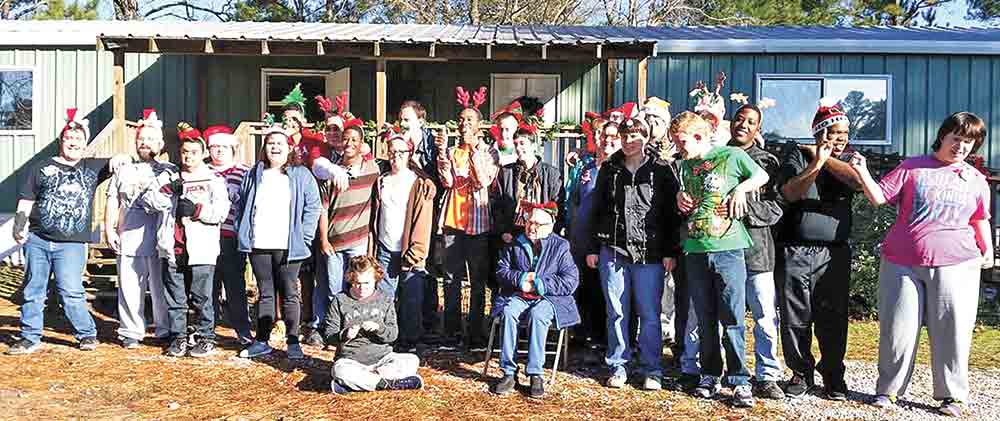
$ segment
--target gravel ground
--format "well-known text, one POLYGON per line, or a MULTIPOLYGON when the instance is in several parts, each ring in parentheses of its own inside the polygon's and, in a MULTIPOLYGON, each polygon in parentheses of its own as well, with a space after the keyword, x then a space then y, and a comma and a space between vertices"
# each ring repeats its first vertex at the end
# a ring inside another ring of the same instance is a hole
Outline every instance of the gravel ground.
MULTIPOLYGON (((900 407, 884 410, 876 408, 868 404, 874 397, 874 389, 878 371, 876 363, 847 361, 847 380, 850 391, 847 402, 831 402, 817 396, 812 395, 793 401, 787 401, 782 406, 788 419, 811 420, 922 420, 937 419, 946 420, 954 418, 941 416, 935 411, 940 403, 932 398, 932 384, 930 366, 917 364, 906 396, 900 397, 900 407)), ((971 395, 965 419, 988 420, 1000 420, 1000 369, 973 369, 970 373, 971 395)))

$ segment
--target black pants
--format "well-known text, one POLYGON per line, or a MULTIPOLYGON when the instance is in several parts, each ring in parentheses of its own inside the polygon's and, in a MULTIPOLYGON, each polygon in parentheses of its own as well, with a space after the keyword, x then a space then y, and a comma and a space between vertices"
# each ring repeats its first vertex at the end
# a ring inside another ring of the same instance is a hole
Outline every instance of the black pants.
POLYGON ((792 372, 808 380, 813 379, 813 370, 819 371, 825 382, 842 380, 845 372, 844 359, 846 353, 848 322, 848 300, 851 271, 851 251, 848 245, 831 246, 783 246, 777 254, 776 276, 781 323, 780 331, 785 362, 792 372), (822 360, 817 365, 811 351, 811 341, 814 330, 818 342, 822 360))
POLYGON ((250 255, 250 263, 258 284, 259 298, 257 305, 257 321, 256 340, 265 343, 269 341, 271 332, 276 319, 276 293, 281 295, 282 302, 282 314, 287 334, 287 343, 294 344, 299 342, 300 316, 300 299, 297 279, 301 261, 289 262, 287 258, 287 250, 266 250, 254 249, 250 255))
POLYGON ((671 347, 674 360, 679 363, 681 354, 683 354, 688 316, 691 304, 691 296, 689 290, 689 285, 686 272, 686 259, 682 257, 675 259, 676 263, 675 268, 672 272, 674 283, 674 297, 675 305, 674 328, 674 345, 671 347))
POLYGON ((213 283, 214 265, 189 265, 187 255, 182 254, 176 257, 174 264, 170 264, 166 259, 161 260, 164 269, 163 278, 169 323, 169 336, 171 340, 182 338, 187 334, 188 320, 188 289, 191 295, 190 302, 195 311, 195 332, 198 338, 203 340, 214 341, 215 337, 215 316, 213 302, 213 283), (185 287, 189 284, 190 288, 185 287))
POLYGON ((237 239, 233 237, 222 237, 220 241, 220 253, 215 267, 214 280, 214 306, 216 323, 221 322, 220 314, 224 314, 229 326, 234 329, 240 339, 250 338, 251 332, 248 310, 246 287, 244 273, 246 262, 246 254, 238 251, 237 239), (225 304, 223 312, 223 301, 225 304))
POLYGON ((597 270, 587 266, 584 255, 575 260, 579 271, 579 286, 575 292, 576 300, 582 320, 578 330, 582 338, 589 338, 592 344, 607 345, 607 311, 599 274, 597 270))
POLYGON ((440 302, 439 295, 440 290, 438 278, 443 272, 443 245, 441 236, 437 234, 432 234, 426 266, 428 273, 426 280, 422 306, 423 318, 422 316, 423 331, 427 334, 434 334, 440 329, 441 319, 439 313, 439 306, 440 302))
POLYGON ((489 234, 469 235, 461 231, 446 228, 444 234, 445 271, 444 292, 444 334, 453 337, 462 337, 461 314, 462 284, 467 280, 470 286, 469 310, 466 319, 467 332, 465 337, 471 345, 486 344, 485 309, 486 286, 489 278, 489 234))

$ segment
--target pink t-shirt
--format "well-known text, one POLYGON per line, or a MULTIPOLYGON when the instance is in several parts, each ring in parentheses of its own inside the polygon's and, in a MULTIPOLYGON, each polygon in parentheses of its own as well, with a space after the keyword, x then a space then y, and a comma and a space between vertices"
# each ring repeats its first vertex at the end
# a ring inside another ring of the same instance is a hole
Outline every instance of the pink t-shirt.
POLYGON ((883 178, 880 183, 887 202, 897 206, 897 217, 882 243, 882 257, 896 265, 933 267, 958 264, 981 256, 970 221, 990 219, 989 202, 990 191, 985 176, 969 164, 963 162, 947 165, 932 156, 921 156, 907 159, 883 178))

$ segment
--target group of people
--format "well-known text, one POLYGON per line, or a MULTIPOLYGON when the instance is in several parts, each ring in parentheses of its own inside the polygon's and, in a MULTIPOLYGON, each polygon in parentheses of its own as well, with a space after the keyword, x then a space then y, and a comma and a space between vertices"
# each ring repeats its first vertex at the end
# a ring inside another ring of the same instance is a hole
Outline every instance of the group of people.
POLYGON ((278 319, 284 321, 287 359, 305 359, 302 345, 337 345, 331 388, 336 392, 421 388, 416 347, 428 343, 439 326, 439 285, 444 296, 441 349, 484 350, 493 319, 499 325, 501 378, 492 391, 505 395, 517 386, 516 350, 520 325, 527 325, 529 395, 544 397, 543 366, 548 329, 573 327, 579 343, 601 343, 610 388, 622 388, 632 376, 646 391, 663 388, 663 347, 670 343, 680 377, 673 385, 703 399, 715 398, 724 384, 733 388, 732 405, 753 407, 755 396, 773 399, 802 396, 814 388, 816 371, 822 376, 823 397, 846 400, 845 364, 851 260, 852 199, 859 191, 875 205, 894 204, 899 215, 883 242, 879 287, 880 343, 876 406, 890 407, 908 388, 921 325, 930 331, 935 396, 944 414, 959 415, 968 396, 968 359, 976 313, 979 269, 994 262, 989 232, 990 191, 984 176, 964 160, 986 140, 983 120, 963 111, 944 119, 930 154, 909 159, 875 182, 862 155, 848 146, 850 122, 838 105, 822 101, 811 124, 814 144, 786 143, 780 158, 762 148, 763 107, 743 102, 726 122, 722 96, 704 89, 697 108, 671 116, 668 102, 655 98, 586 117, 587 146, 569 155, 570 177, 540 159, 539 101, 524 97, 486 118, 479 109, 487 93, 458 90, 457 143, 445 129, 427 129, 425 108, 413 100, 400 105, 397 124, 382 128, 387 160, 373 159, 362 122, 346 110, 346 97, 316 99, 326 116, 314 126, 307 123, 300 94, 287 97, 282 124, 264 128, 259 159, 251 168, 235 161, 240 143, 230 128, 178 126, 179 166, 159 159, 164 146, 162 123, 150 109, 137 124, 134 157, 84 158, 88 126, 71 111, 60 137, 60 155, 39 163, 28 175, 19 197, 14 236, 27 252, 21 339, 6 352, 23 355, 39 348, 48 278, 53 274, 68 318, 84 351, 97 347, 95 324, 86 309, 80 277, 90 236, 90 204, 98 183, 110 177, 103 227, 107 242, 118 255, 118 337, 122 348, 136 348, 146 337, 145 296, 150 291, 155 337, 171 356, 205 357, 215 352, 215 327, 223 314, 244 347, 238 355, 253 359, 273 352, 269 337, 278 319), (248 260, 257 283, 256 322, 250 323, 244 273, 248 260), (754 321, 755 371, 752 377, 746 359, 746 308, 754 321), (777 355, 779 339, 791 378, 779 385, 784 371, 777 355), (462 288, 469 284, 468 312, 462 317, 462 288), (822 356, 817 363, 811 349, 814 333, 822 356), (484 313, 488 289, 493 300, 489 317, 484 313))

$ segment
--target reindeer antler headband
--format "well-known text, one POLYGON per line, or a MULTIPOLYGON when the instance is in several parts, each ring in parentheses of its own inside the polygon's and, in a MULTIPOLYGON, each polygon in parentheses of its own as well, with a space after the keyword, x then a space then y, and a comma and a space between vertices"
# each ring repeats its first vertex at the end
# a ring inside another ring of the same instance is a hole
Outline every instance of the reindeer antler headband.
POLYGON ((456 92, 456 102, 465 109, 474 109, 478 111, 478 109, 486 100, 487 87, 482 86, 470 96, 469 92, 459 85, 455 90, 456 92), (472 104, 470 104, 470 99, 471 97, 472 104))

